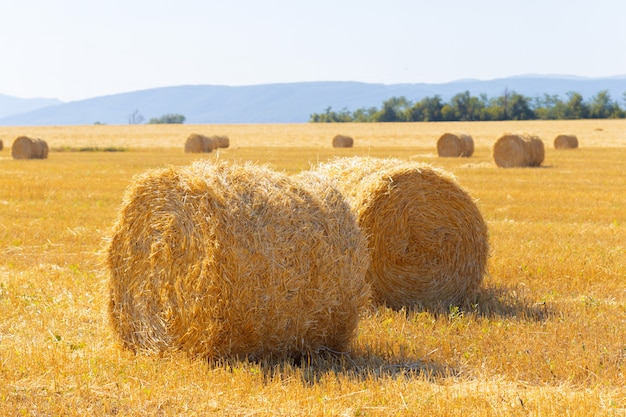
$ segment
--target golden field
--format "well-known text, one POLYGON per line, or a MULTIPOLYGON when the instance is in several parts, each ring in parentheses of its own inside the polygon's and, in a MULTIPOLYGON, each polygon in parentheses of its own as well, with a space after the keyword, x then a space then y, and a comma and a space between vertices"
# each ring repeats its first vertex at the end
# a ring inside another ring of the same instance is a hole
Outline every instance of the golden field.
POLYGON ((155 125, 44 127, 0 127, 4 148, 0 153, 0 415, 250 415, 387 416, 391 415, 468 416, 626 416, 626 120, 586 120, 580 121, 366 124, 240 125, 155 125), (102 254, 124 192, 135 175, 156 167, 188 164, 200 158, 253 161, 292 174, 337 156, 354 155, 390 157, 430 163, 454 173, 458 181, 475 199, 489 227, 491 254, 483 292, 465 305, 447 310, 373 310, 361 319, 358 335, 348 352, 340 355, 320 354, 301 363, 211 362, 176 356, 159 358, 134 355, 119 348, 109 325, 107 313, 107 279, 102 254), (496 168, 491 156, 491 146, 503 132, 528 130, 543 139, 547 155, 541 168, 496 168), (476 143, 472 158, 437 158, 436 139, 445 131, 470 133, 476 143), (10 144, 19 134, 45 139, 51 149, 47 160, 12 160, 10 144), (185 154, 182 150, 186 138, 191 132, 229 135, 231 147, 207 154, 185 154), (560 133, 577 134, 581 148, 555 151, 552 141, 560 133), (355 148, 333 150, 330 139, 337 133, 353 136, 355 148))

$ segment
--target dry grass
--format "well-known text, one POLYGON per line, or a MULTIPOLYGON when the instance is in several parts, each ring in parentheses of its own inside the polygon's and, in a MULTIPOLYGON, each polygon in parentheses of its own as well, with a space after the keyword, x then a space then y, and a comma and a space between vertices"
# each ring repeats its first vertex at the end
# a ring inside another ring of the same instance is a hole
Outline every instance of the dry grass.
POLYGON ((350 125, 345 133, 360 139, 352 149, 332 149, 327 143, 337 126, 204 126, 201 131, 224 131, 231 139, 231 147, 200 156, 182 152, 180 140, 200 127, 188 126, 105 126, 29 128, 0 128, 0 138, 6 145, 0 156, 0 400, 0 414, 11 415, 453 415, 626 416, 626 282, 626 179, 622 170, 626 159, 625 121, 602 121, 384 125, 350 125), (492 251, 484 290, 475 302, 446 310, 379 310, 362 318, 357 336, 346 355, 319 354, 297 363, 288 361, 276 363, 234 361, 209 363, 175 355, 159 358, 131 354, 118 348, 107 318, 107 278, 102 251, 126 189, 134 176, 149 169, 185 164, 204 158, 266 163, 278 170, 294 174, 339 154, 387 157, 430 163, 453 172, 460 184, 472 194, 488 224, 492 251), (577 135, 581 146, 573 153, 546 148, 542 168, 497 169, 491 157, 491 145, 504 131, 533 131, 546 141, 564 131, 577 135), (472 134, 476 150, 471 158, 438 158, 434 144, 438 135, 453 128, 472 134), (52 149, 47 160, 12 160, 8 150, 13 139, 23 134, 46 138, 52 149), (128 152, 53 152, 56 147, 96 146, 129 148, 128 152))
MULTIPOLYGON (((42 127, 0 127, 0 140, 4 141, 5 148, 9 148, 15 138, 21 135, 45 138, 51 149, 64 146, 79 147, 92 146, 126 148, 181 148, 184 139, 194 132, 221 132, 229 137, 231 147, 250 147, 329 148, 329 138, 334 137, 338 128, 336 123, 318 124, 246 125, 123 125, 119 126, 95 125, 71 127, 62 126, 42 127)), ((535 134, 548 143, 564 131, 577 134, 581 147, 624 147, 624 129, 626 125, 624 120, 608 120, 535 121, 517 122, 511 121, 482 123, 479 128, 472 122, 410 123, 349 123, 341 125, 342 134, 357 139, 354 148, 368 148, 374 147, 427 148, 436 154, 436 141, 444 132, 464 132, 472 136, 476 147, 491 147, 504 132, 524 130, 535 134)))

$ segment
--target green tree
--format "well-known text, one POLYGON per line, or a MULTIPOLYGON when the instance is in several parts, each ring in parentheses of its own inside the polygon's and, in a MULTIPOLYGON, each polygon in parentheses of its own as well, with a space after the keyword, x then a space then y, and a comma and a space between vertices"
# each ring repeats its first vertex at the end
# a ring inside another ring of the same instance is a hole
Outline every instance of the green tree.
POLYGON ((616 102, 612 101, 608 90, 603 90, 596 94, 592 99, 589 105, 589 117, 591 118, 602 119, 614 117, 620 117, 621 110, 616 102))
POLYGON ((158 118, 151 118, 148 122, 148 124, 182 124, 184 123, 186 119, 184 115, 178 114, 166 114, 158 118))
POLYGON ((584 103, 583 98, 581 94, 577 92, 567 92, 568 100, 565 104, 565 110, 564 119, 582 119, 587 118, 589 113, 588 106, 584 103))
POLYGON ((483 110, 481 117, 481 120, 489 121, 494 120, 503 120, 502 109, 497 103, 497 98, 492 98, 488 100, 486 107, 483 110))
POLYGON ((535 119, 536 115, 531 107, 530 99, 513 91, 505 89, 502 95, 494 100, 489 101, 489 109, 488 113, 492 120, 526 120, 535 119))
POLYGON ((409 111, 411 121, 423 121, 427 122, 432 121, 439 121, 443 120, 442 110, 443 104, 441 97, 436 95, 432 97, 426 97, 413 105, 409 111))
POLYGON ((471 120, 470 108, 470 104, 471 96, 469 91, 462 92, 464 93, 459 93, 452 97, 450 105, 453 110, 454 114, 453 120, 464 121, 471 120))
POLYGON ((383 102, 383 106, 381 110, 377 112, 374 118, 374 121, 381 122, 404 122, 409 120, 411 104, 405 97, 393 97, 383 102))
POLYGON ((360 108, 354 111, 352 115, 352 120, 355 122, 373 122, 375 115, 378 111, 378 107, 370 107, 368 108, 360 108))
POLYGON ((444 104, 441 110, 442 118, 443 121, 453 121, 458 120, 457 117, 455 109, 449 104, 445 103, 447 104, 444 104))
POLYGON ((350 113, 346 108, 339 112, 332 111, 332 107, 328 106, 325 110, 325 112, 321 114, 317 113, 310 115, 309 121, 313 123, 338 123, 349 122, 353 121, 352 115, 350 113))
MULTIPOLYGON (((413 104, 405 97, 393 97, 383 102, 381 110, 375 107, 357 109, 353 114, 346 109, 335 113, 329 106, 323 114, 312 113, 309 121, 314 123, 327 122, 380 122, 467 121, 508 120, 523 120, 540 119, 544 120, 598 118, 625 118, 626 114, 616 101, 611 100, 608 90, 600 91, 588 104, 584 101, 582 95, 576 92, 568 92, 565 103, 558 95, 545 94, 541 97, 531 98, 506 89, 500 97, 488 98, 486 94, 472 96, 469 91, 456 94, 449 102, 443 102, 440 96, 426 97, 413 104)), ((622 96, 626 103, 626 91, 622 96)))
POLYGON ((539 105, 535 109, 535 113, 538 118, 544 120, 558 120, 566 118, 567 110, 567 104, 561 100, 561 98, 557 95, 552 95, 544 94, 544 97, 538 101, 539 105))
POLYGON ((481 116, 485 107, 485 103, 478 97, 472 96, 469 91, 465 91, 454 96, 451 100, 450 106, 453 110, 454 116, 451 120, 464 121, 474 121, 481 120, 481 116))
POLYGON ((558 102, 560 102, 558 95, 554 95, 544 94, 543 97, 536 97, 534 107, 535 114, 538 119, 545 120, 551 120, 556 119, 555 108, 558 102))
POLYGON ((535 114, 530 105, 530 100, 526 97, 522 95, 512 92, 509 98, 508 103, 508 120, 530 120, 536 118, 535 114))

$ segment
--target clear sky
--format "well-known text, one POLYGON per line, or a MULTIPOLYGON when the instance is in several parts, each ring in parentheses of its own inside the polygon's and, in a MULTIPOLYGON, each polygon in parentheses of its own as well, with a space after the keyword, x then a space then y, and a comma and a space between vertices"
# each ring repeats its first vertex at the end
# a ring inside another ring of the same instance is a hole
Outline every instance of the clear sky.
POLYGON ((44 97, 68 101, 156 87, 191 84, 242 85, 307 81, 357 81, 373 83, 438 83, 467 78, 486 80, 524 74, 555 74, 594 77, 626 75, 626 0, 329 0, 172 0, 13 0, 0 4, 0 93, 23 98, 44 97))

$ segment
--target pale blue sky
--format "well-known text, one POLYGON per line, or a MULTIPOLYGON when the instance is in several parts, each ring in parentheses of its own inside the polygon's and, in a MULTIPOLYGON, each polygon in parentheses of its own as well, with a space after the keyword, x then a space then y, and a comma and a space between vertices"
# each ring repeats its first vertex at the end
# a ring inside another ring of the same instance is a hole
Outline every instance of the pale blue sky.
POLYGON ((626 75, 626 2, 622 0, 471 0, 323 0, 300 2, 293 0, 180 0, 174 1, 152 0, 22 0, 3 2, 0 8, 0 93, 24 98, 45 97, 67 101, 156 87, 189 84, 244 85, 286 82, 331 80, 379 83, 436 83, 468 78, 485 80, 523 74, 562 74, 593 77, 626 75))

